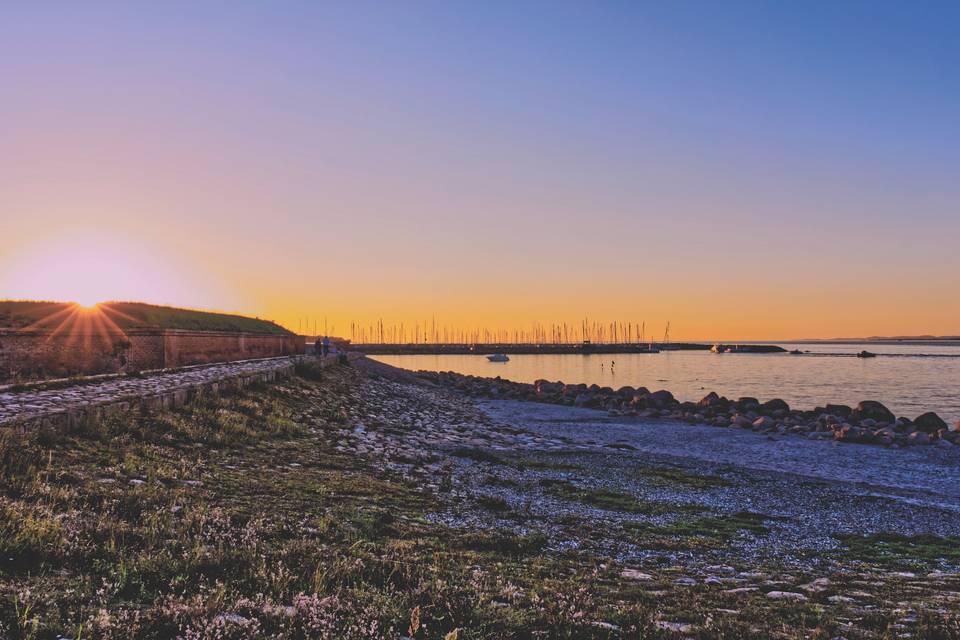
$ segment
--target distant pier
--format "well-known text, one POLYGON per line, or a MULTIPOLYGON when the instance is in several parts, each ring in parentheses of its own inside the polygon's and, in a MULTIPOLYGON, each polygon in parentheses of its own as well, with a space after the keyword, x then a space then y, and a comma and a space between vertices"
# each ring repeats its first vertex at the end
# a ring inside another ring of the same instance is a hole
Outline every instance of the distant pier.
MULTIPOLYGON (((642 354, 656 355, 657 351, 709 351, 713 345, 700 343, 654 343, 651 350, 651 344, 627 343, 607 343, 539 344, 505 343, 463 344, 428 343, 418 344, 364 343, 349 345, 349 349, 371 355, 484 355, 497 353, 512 354, 642 354)), ((785 353, 785 349, 775 345, 764 345, 749 344, 738 346, 738 353, 785 353)))

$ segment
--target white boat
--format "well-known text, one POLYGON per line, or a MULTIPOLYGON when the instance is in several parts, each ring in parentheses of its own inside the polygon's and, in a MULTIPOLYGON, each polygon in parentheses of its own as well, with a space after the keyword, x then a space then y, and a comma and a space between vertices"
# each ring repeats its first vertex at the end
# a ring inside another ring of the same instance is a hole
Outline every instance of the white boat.
POLYGON ((505 362, 509 361, 509 357, 507 355, 500 353, 489 355, 488 354, 487 359, 492 362, 505 362))

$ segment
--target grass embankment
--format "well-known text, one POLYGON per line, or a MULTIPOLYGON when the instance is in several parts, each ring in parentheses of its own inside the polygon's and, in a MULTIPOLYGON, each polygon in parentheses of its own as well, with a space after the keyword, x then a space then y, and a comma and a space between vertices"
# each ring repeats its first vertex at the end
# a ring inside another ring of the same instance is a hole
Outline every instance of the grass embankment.
MULTIPOLYGON (((337 451, 369 383, 347 367, 319 372, 302 366, 296 380, 199 400, 175 411, 111 418, 70 437, 0 434, 0 638, 248 638, 615 638, 832 638, 844 630, 847 637, 882 637, 896 616, 877 611, 868 623, 877 635, 852 634, 846 626, 851 614, 826 611, 826 598, 807 602, 772 601, 762 592, 734 595, 706 585, 678 586, 674 579, 683 567, 665 569, 646 581, 624 575, 624 567, 608 557, 575 550, 557 551, 534 526, 523 536, 492 528, 453 528, 431 522, 431 517, 464 500, 446 482, 437 493, 352 453, 337 451), (683 634, 663 620, 692 624, 683 634)), ((679 507, 690 523, 629 531, 633 543, 653 548, 664 538, 685 538, 718 544, 745 531, 763 535, 765 518, 747 513, 719 519, 679 507)), ((653 505, 623 494, 570 486, 538 487, 562 500, 630 513, 647 513, 653 505)), ((457 454, 493 468, 522 468, 523 475, 578 468, 560 461, 516 461, 463 448, 457 454)), ((921 616, 915 628, 931 638, 960 638, 953 622, 921 616)), ((647 476, 688 486, 717 482, 670 470, 644 471, 647 476)), ((499 518, 510 508, 505 501, 487 497, 477 507, 499 518)), ((426 462, 444 462, 439 450, 426 462)))
MULTIPOLYGON (((264 333, 273 334, 291 334, 288 330, 270 321, 237 315, 178 308, 133 302, 106 302, 97 306, 111 321, 124 330, 140 327, 154 327, 168 329, 264 333)), ((28 301, 0 301, 0 328, 54 328, 69 318, 71 310, 76 306, 72 303, 28 301)))
MULTIPOLYGON (((273 634, 294 638, 439 637, 458 629, 459 638, 512 636, 516 631, 570 634, 583 627, 580 608, 597 606, 590 584, 597 576, 592 562, 558 562, 541 553, 544 539, 479 531, 455 531, 428 524, 422 517, 437 507, 435 497, 400 478, 385 477, 354 456, 333 449, 346 413, 339 387, 348 383, 340 373, 201 400, 180 410, 107 421, 72 437, 34 436, 25 440, 5 433, 0 444, 0 637, 197 637, 248 637, 273 634)), ((610 618, 619 625, 639 624, 647 610, 640 606, 619 606, 610 618)), ((609 632, 596 628, 585 636, 607 637, 609 632)))

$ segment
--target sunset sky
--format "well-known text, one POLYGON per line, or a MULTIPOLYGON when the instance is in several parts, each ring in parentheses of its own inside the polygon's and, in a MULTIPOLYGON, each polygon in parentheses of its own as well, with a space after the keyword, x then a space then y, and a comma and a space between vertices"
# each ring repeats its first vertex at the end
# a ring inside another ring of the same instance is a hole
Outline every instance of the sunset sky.
POLYGON ((296 330, 302 317, 325 318, 342 335, 350 323, 436 321, 464 327, 528 327, 532 322, 641 321, 660 334, 667 319, 674 339, 743 339, 960 333, 960 2, 483 2, 161 2, 23 2, 0 7, 0 297, 90 301, 126 299, 241 312, 277 320, 296 330))

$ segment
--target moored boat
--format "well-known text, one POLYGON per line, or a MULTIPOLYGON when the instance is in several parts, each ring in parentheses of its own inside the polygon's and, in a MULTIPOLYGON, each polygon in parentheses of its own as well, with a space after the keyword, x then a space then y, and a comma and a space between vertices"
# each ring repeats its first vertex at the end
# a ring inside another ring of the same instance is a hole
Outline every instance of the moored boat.
POLYGON ((509 361, 509 357, 505 354, 499 353, 487 355, 487 359, 491 362, 505 362, 509 361))

